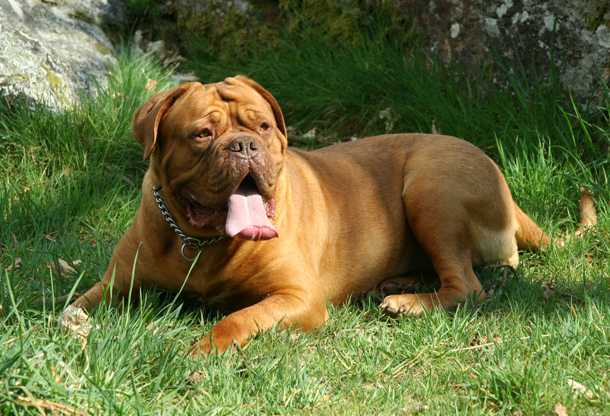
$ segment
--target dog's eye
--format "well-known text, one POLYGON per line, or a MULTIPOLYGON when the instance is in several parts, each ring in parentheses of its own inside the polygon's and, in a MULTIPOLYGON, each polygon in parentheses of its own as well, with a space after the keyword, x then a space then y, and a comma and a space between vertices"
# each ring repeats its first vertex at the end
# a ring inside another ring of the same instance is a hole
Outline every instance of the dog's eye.
POLYGON ((266 122, 262 122, 259 128, 261 132, 262 131, 266 131, 270 129, 272 127, 266 122))
POLYGON ((201 138, 205 138, 210 137, 214 136, 213 135, 209 128, 205 128, 199 133, 198 137, 201 138))

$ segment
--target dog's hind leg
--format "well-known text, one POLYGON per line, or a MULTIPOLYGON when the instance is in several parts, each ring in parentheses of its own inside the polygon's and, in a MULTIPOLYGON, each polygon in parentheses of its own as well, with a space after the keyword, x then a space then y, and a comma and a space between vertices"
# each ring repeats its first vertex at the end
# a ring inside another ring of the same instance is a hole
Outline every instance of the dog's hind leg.
POLYGON ((426 310, 430 311, 436 306, 440 306, 446 309, 452 309, 456 307, 458 302, 463 302, 471 299, 476 303, 481 302, 486 295, 472 268, 472 264, 468 258, 449 254, 439 256, 433 259, 434 266, 437 271, 441 284, 440 288, 437 292, 406 294, 393 294, 386 296, 380 306, 389 316, 420 315, 426 310))
POLYGON ((367 295, 382 298, 387 295, 416 291, 424 287, 434 286, 438 281, 438 277, 435 272, 415 272, 407 275, 388 278, 377 285, 367 295))
POLYGON ((436 154, 428 152, 412 158, 405 167, 405 178, 403 196, 408 224, 417 242, 430 261, 440 281, 440 287, 436 292, 412 294, 395 294, 387 296, 380 306, 388 315, 399 316, 404 314, 419 315, 438 306, 448 309, 455 308, 459 302, 464 302, 470 299, 477 303, 484 299, 485 293, 473 269, 473 265, 487 261, 518 261, 517 245, 515 238, 516 225, 513 202, 505 182, 498 169, 482 152, 458 148, 452 160, 448 162, 436 154))
MULTIPOLYGON (((437 292, 412 294, 396 294, 387 296, 380 306, 388 315, 399 316, 404 314, 419 315, 425 310, 432 310, 436 305, 448 309, 455 308, 458 302, 463 302, 472 299, 476 302, 482 301, 485 295, 481 285, 473 270, 472 218, 464 207, 455 206, 450 209, 444 209, 442 203, 431 197, 425 204, 429 206, 412 207, 412 213, 418 213, 409 217, 409 223, 416 239, 430 260, 440 282, 440 287, 437 292)), ((417 204, 423 203, 419 200, 417 204)))

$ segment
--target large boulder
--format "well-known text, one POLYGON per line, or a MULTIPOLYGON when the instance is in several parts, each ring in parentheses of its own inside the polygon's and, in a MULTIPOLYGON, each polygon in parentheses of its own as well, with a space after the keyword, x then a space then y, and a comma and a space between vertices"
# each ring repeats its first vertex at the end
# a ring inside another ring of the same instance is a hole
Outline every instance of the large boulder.
POLYGON ((100 25, 120 25, 124 17, 120 2, 111 0, 59 0, 55 2, 41 2, 33 0, 0 0, 0 95, 7 97, 24 96, 32 109, 41 102, 52 108, 63 110, 77 104, 82 95, 95 94, 97 83, 104 84, 109 68, 116 64, 113 46, 102 30, 100 25))
POLYGON ((422 0, 397 1, 404 13, 414 16, 417 31, 431 52, 438 54, 447 61, 452 60, 460 62, 467 68, 479 68, 494 53, 500 56, 508 72, 520 71, 534 82, 542 82, 554 73, 564 86, 569 89, 577 102, 582 105, 590 99, 599 103, 604 95, 604 84, 610 80, 610 1, 606 0, 422 0))

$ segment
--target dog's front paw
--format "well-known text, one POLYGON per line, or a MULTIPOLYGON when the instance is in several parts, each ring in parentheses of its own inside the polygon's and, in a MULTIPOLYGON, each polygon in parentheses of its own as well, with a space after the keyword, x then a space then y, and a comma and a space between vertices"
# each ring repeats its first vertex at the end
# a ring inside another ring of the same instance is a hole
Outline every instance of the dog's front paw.
POLYGON ((425 303, 425 298, 423 298, 414 294, 396 294, 387 296, 379 306, 386 315, 393 317, 400 317, 404 315, 417 316, 421 315, 425 309, 429 309, 425 303))
POLYGON ((196 342, 189 348, 187 352, 192 358, 199 359, 207 356, 211 353, 221 353, 226 351, 236 344, 232 337, 224 337, 214 334, 213 338, 212 340, 211 334, 207 334, 203 339, 196 342))
POLYGON ((209 342, 204 339, 196 342, 189 347, 185 352, 195 359, 199 359, 207 356, 212 351, 211 346, 209 342))
POLYGON ((187 351, 190 356, 195 359, 200 359, 208 356, 211 352, 218 351, 222 352, 227 348, 221 350, 213 345, 210 341, 210 333, 204 337, 205 338, 194 343, 187 351))

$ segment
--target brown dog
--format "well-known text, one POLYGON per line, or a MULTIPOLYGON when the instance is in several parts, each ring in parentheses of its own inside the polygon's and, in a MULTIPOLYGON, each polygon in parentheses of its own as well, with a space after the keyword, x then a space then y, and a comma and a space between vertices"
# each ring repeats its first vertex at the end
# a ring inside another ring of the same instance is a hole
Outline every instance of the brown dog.
POLYGON ((536 250, 550 244, 549 237, 514 203, 504 177, 495 164, 477 147, 456 138, 436 135, 401 134, 373 137, 309 152, 287 148, 285 120, 275 99, 257 83, 240 76, 215 84, 188 83, 155 95, 136 111, 133 121, 133 133, 151 162, 143 183, 141 206, 136 219, 118 243, 108 270, 101 281, 72 304, 88 309, 112 292, 122 298, 144 285, 195 294, 232 312, 218 322, 207 336, 193 347, 196 353, 227 349, 234 343, 241 344, 257 331, 294 325, 309 331, 328 320, 326 301, 339 304, 386 281, 400 284, 415 276, 435 274, 440 280, 440 289, 434 293, 388 295, 380 306, 390 315, 417 315, 438 305, 448 309, 470 298, 479 303, 486 296, 472 268, 483 262, 517 265, 519 248, 536 250))

